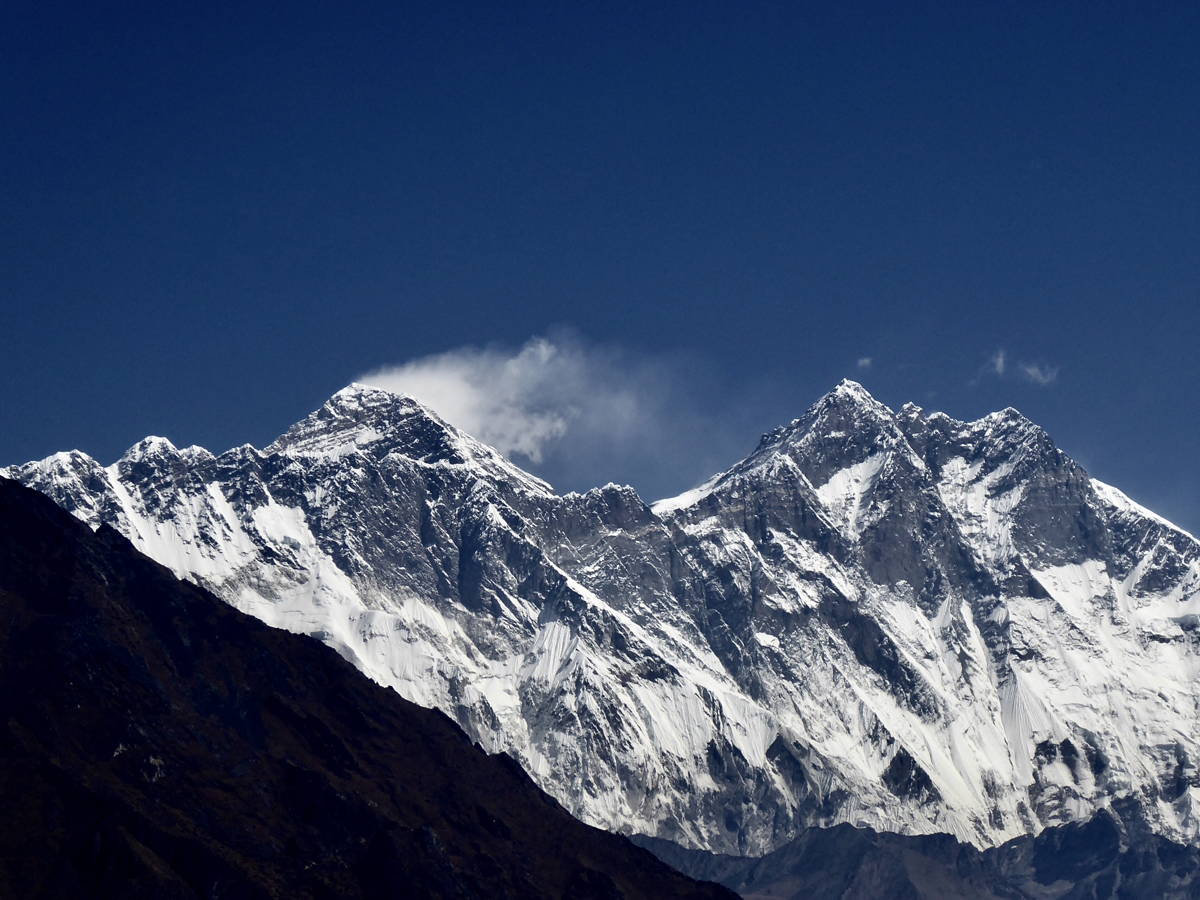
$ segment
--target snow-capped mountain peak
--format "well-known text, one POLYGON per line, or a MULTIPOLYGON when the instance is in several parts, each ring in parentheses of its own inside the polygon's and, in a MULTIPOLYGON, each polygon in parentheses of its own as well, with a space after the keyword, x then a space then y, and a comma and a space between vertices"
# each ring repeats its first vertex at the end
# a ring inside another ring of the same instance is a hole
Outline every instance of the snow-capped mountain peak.
POLYGON ((764 435, 761 440, 755 454, 771 449, 786 448, 818 435, 827 436, 829 432, 842 435, 884 429, 893 419, 893 415, 887 407, 878 401, 859 383, 845 379, 815 403, 799 418, 764 435))
POLYGON ((318 409, 286 431, 264 450, 267 454, 284 453, 296 456, 333 458, 362 450, 399 451, 410 458, 462 462, 458 446, 460 442, 454 429, 411 397, 356 383, 352 383, 336 393, 318 409))
POLYGON ((164 437, 156 436, 148 436, 133 444, 122 456, 120 462, 137 462, 149 457, 169 456, 178 454, 178 450, 170 440, 164 437))
POLYGON ((519 486, 524 490, 547 494, 553 492, 548 484, 515 466, 490 447, 476 440, 448 423, 413 397, 359 383, 352 383, 336 393, 317 410, 289 429, 265 449, 264 453, 329 460, 356 453, 363 453, 379 459, 392 453, 426 465, 447 465, 474 468, 487 479, 519 486))
POLYGON ((111 467, 75 451, 7 470, 93 525, 108 522, 153 557, 267 622, 325 640, 376 680, 451 715, 486 748, 511 752, 540 784, 588 822, 724 852, 758 853, 780 844, 804 825, 847 822, 903 832, 946 831, 983 846, 1116 805, 1170 838, 1196 840, 1200 828, 1200 548, 1195 539, 1088 476, 1043 430, 1012 409, 967 422, 907 405, 895 413, 854 382, 845 381, 792 422, 767 434, 752 454, 692 491, 647 507, 632 489, 613 486, 563 496, 406 396, 351 384, 262 451, 244 445, 216 456, 156 439, 140 443, 111 467))

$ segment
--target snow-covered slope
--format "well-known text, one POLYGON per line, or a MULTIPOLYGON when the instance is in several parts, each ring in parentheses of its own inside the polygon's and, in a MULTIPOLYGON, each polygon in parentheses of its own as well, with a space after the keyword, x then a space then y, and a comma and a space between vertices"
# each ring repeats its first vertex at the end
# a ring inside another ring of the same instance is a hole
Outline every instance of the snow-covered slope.
POLYGON ((267 622, 327 641, 374 679, 454 717, 489 750, 506 750, 575 814, 602 827, 657 835, 717 852, 764 853, 809 824, 850 823, 909 833, 944 831, 985 846, 1118 803, 1173 840, 1196 841, 1200 828, 1200 543, 1086 473, 1015 409, 965 423, 909 405, 894 413, 853 382, 843 382, 799 419, 765 436, 753 455, 693 491, 648 507, 631 489, 614 486, 562 496, 406 397, 353 384, 262 451, 246 446, 216 455, 149 437, 108 468, 75 451, 6 470, 93 525, 107 521, 156 559, 267 622))

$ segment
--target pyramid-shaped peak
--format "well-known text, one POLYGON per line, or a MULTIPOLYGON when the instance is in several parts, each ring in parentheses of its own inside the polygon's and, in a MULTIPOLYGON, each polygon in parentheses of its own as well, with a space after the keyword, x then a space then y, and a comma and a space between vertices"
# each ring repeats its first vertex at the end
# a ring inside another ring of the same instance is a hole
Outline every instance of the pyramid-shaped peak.
POLYGON ((355 381, 350 383, 332 395, 326 405, 342 408, 367 407, 376 407, 382 405, 420 406, 419 402, 410 395, 377 386, 355 381))
POLYGON ((1008 406, 1001 410, 989 414, 983 417, 984 420, 989 421, 1032 422, 1021 411, 1014 407, 1008 406))
POLYGON ((461 437, 465 437, 460 430, 446 420, 433 409, 411 394, 361 382, 354 381, 344 387, 331 396, 316 414, 326 411, 337 418, 360 422, 380 419, 391 420, 415 417, 420 420, 427 420, 438 429, 454 432, 461 437))
POLYGON ((850 420, 869 420, 894 419, 894 414, 890 408, 876 399, 863 385, 848 378, 842 378, 834 388, 812 405, 806 413, 797 420, 797 424, 811 425, 815 421, 826 419, 830 414, 850 420))
POLYGON ((135 443, 123 454, 118 462, 131 462, 148 458, 166 455, 176 455, 178 451, 174 444, 168 439, 164 437, 151 435, 144 438, 135 443))
POLYGON ((830 393, 833 395, 843 396, 865 401, 875 401, 875 399, 865 387, 860 383, 851 379, 843 378, 830 393))
POLYGON ((820 432, 850 428, 857 430, 864 425, 875 431, 882 429, 887 430, 894 426, 894 415, 888 407, 874 398, 863 385, 850 379, 842 379, 834 388, 823 396, 800 417, 763 434, 754 455, 770 448, 804 438, 814 431, 820 432))
POLYGON ((359 382, 353 382, 334 394, 319 408, 291 427, 263 451, 267 454, 285 453, 292 456, 333 461, 359 452, 378 458, 394 454, 422 462, 472 466, 493 480, 507 480, 539 493, 551 493, 550 486, 506 460, 496 451, 447 422, 434 411, 411 396, 359 382))
POLYGON ((1055 444, 1045 429, 1015 408, 1011 406, 987 415, 969 424, 966 428, 983 435, 989 440, 999 446, 1013 446, 1017 445, 1036 446, 1045 451, 1056 449, 1055 444))
POLYGON ((369 446, 418 443, 428 445, 427 452, 437 452, 434 448, 446 449, 458 439, 454 429, 412 397, 359 382, 353 382, 332 395, 322 406, 291 427, 265 450, 269 453, 287 450, 305 455, 339 455, 369 446))
POLYGON ((846 408, 853 408, 871 411, 880 414, 891 414, 891 409, 878 400, 860 383, 847 378, 842 380, 816 403, 812 409, 814 412, 831 407, 846 408))

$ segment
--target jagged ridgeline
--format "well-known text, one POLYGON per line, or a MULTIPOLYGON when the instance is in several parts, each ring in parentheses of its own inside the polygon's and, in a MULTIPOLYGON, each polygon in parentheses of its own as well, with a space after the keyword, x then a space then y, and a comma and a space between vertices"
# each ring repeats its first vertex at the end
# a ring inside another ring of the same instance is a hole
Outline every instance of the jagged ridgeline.
POLYGON ((152 562, 109 527, 92 532, 35 491, 0 477, 0 803, 0 898, 239 898, 426 898, 432 900, 557 900, 561 898, 733 900, 726 888, 692 882, 625 838, 581 824, 535 786, 511 758, 485 755, 450 719, 370 682, 326 646, 262 624, 152 562))
POLYGON ((907 405, 896 413, 845 381, 798 419, 768 434, 748 458, 683 496, 647 506, 632 489, 613 486, 563 496, 407 397, 352 384, 262 451, 246 445, 218 455, 147 438, 109 467, 75 451, 7 470, 89 524, 108 523, 156 560, 270 624, 319 637, 375 680, 449 715, 488 750, 510 752, 540 785, 586 822, 728 854, 765 854, 809 826, 848 823, 908 834, 945 832, 985 848, 1053 824, 1083 820, 1118 800, 1166 838, 1192 843, 1200 832, 1200 543, 1087 473, 1012 408, 969 423, 907 405))

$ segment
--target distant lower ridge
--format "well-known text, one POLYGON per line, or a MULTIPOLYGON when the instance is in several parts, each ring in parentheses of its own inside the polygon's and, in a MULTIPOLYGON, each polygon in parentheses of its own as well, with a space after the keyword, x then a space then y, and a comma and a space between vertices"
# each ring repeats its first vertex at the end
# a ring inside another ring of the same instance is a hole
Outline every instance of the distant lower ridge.
POLYGON ((486 756, 443 714, 418 707, 366 679, 332 650, 311 639, 269 628, 151 562, 106 525, 95 534, 44 496, 5 479, 0 482, 0 897, 149 897, 714 898, 731 896, 725 888, 690 881, 628 841, 577 822, 537 788, 508 756, 486 756))
POLYGON ((720 882, 748 900, 798 900, 812 898, 838 898, 842 900, 998 900, 1012 898, 1080 900, 1200 897, 1200 848, 1176 844, 1142 829, 1127 827, 1112 813, 1100 812, 1088 822, 1048 828, 1035 837, 1021 837, 999 847, 983 851, 945 835, 905 836, 840 825, 829 829, 811 828, 788 844, 762 858, 725 856, 689 849, 658 838, 639 836, 632 839, 681 871, 695 878, 720 882))

